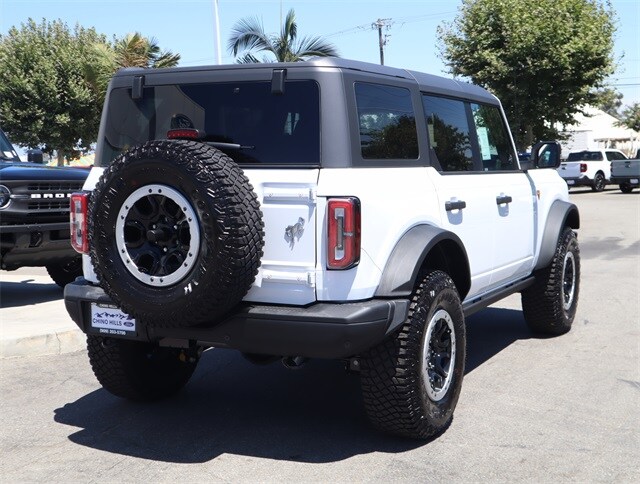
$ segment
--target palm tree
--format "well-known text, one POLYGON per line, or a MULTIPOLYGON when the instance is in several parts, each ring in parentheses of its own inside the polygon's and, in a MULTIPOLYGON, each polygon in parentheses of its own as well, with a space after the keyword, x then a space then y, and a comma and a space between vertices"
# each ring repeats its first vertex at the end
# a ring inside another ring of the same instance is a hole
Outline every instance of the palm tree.
POLYGON ((176 66, 180 59, 180 54, 175 54, 170 51, 161 51, 156 39, 144 37, 139 32, 131 33, 120 39, 116 39, 113 44, 95 43, 92 47, 92 60, 88 64, 85 72, 88 83, 104 98, 107 85, 112 76, 118 69, 127 67, 160 68, 176 66))
POLYGON ((233 26, 227 49, 235 56, 238 63, 249 63, 270 62, 269 57, 263 57, 262 61, 256 57, 256 52, 268 52, 272 54, 277 62, 295 62, 305 60, 310 57, 317 56, 327 57, 338 56, 336 48, 321 37, 304 37, 298 40, 298 28, 295 18, 295 13, 292 8, 287 14, 284 24, 279 35, 265 33, 264 28, 259 18, 253 17, 242 19, 233 26))

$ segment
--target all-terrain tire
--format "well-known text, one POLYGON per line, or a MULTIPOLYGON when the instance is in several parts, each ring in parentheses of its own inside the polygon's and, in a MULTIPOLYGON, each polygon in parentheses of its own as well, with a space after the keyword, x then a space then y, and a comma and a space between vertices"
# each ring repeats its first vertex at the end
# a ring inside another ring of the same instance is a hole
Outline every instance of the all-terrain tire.
POLYGON ((201 143, 179 140, 167 141, 148 142, 121 155, 103 173, 91 198, 89 209, 90 226, 89 231, 90 255, 101 285, 114 302, 129 314, 149 325, 169 327, 186 326, 216 322, 245 296, 256 276, 262 255, 264 228, 259 202, 253 188, 239 166, 227 154, 201 143))
POLYGON ((594 179, 592 183, 592 190, 596 192, 602 192, 605 188, 606 184, 606 180, 603 173, 599 172, 594 176, 594 179))
POLYGON ((433 271, 424 275, 414 292, 408 317, 399 331, 365 353, 361 359, 361 385, 365 409, 370 420, 377 428, 390 433, 411 438, 428 439, 439 435, 450 425, 460 393, 464 374, 466 343, 464 316, 459 296, 452 279, 445 272, 433 271))
POLYGON ((521 297, 524 317, 528 325, 534 332, 555 335, 560 335, 570 331, 577 309, 580 283, 580 252, 576 234, 570 227, 565 227, 559 238, 553 258, 549 266, 540 270, 535 273, 535 283, 521 293, 521 297))
POLYGON ((46 266, 46 270, 53 281, 59 286, 63 288, 68 284, 74 281, 78 277, 83 275, 82 257, 79 255, 68 261, 52 263, 46 266))
POLYGON ((161 347, 156 344, 89 335, 87 339, 88 354, 93 371, 100 384, 113 395, 136 401, 150 401, 162 399, 175 394, 185 386, 196 368, 199 358, 198 352, 175 348, 161 347))

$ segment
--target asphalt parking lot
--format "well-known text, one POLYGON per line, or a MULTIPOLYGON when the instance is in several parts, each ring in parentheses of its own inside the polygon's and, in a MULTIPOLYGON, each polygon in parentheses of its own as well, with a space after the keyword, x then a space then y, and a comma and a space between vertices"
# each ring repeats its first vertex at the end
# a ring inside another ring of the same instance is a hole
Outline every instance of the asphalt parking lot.
MULTIPOLYGON (((150 406, 123 401, 102 390, 93 376, 84 350, 58 344, 51 355, 0 358, 0 475, 3 481, 114 481, 309 482, 533 481, 537 482, 580 481, 637 482, 640 469, 640 191, 627 195, 610 187, 602 194, 576 188, 570 195, 581 211, 582 281, 578 311, 571 333, 557 338, 537 338, 530 333, 523 320, 518 296, 513 296, 468 319, 468 354, 466 376, 453 423, 445 434, 428 443, 391 438, 370 428, 362 409, 357 375, 345 373, 340 362, 313 361, 298 371, 286 370, 282 365, 252 366, 234 352, 222 350, 207 351, 191 382, 179 396, 150 406)), ((61 300, 62 293, 40 269, 22 269, 16 273, 0 273, 0 319, 4 332, 10 322, 50 321, 60 333, 72 330, 61 300)))

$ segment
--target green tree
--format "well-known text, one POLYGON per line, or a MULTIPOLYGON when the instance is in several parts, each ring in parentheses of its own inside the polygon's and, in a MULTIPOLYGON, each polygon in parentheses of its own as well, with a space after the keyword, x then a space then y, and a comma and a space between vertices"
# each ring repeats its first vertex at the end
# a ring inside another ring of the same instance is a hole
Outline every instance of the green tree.
POLYGON ((72 31, 60 20, 49 22, 44 20, 39 24, 30 19, 19 28, 12 27, 5 36, 0 37, 0 117, 3 129, 7 130, 15 142, 33 148, 40 147, 48 152, 57 151, 58 165, 62 165, 65 155, 73 156, 89 147, 96 138, 99 124, 101 106, 96 92, 86 80, 84 74, 87 63, 91 57, 91 46, 107 40, 93 29, 86 29, 77 25, 72 31))
POLYGON ((585 105, 594 103, 597 90, 614 70, 613 47, 613 35, 615 31, 615 14, 608 2, 604 4, 597 0, 464 0, 456 19, 438 29, 440 54, 452 74, 465 77, 495 93, 501 100, 507 112, 518 147, 522 149, 530 145, 534 140, 557 136, 556 125, 572 123, 574 115, 585 105))
POLYGON ((640 103, 634 103, 634 104, 625 108, 622 113, 621 118, 620 125, 640 132, 640 103))
POLYGON ((100 101, 104 101, 104 96, 109 80, 118 69, 130 67, 157 68, 174 67, 179 63, 180 55, 167 50, 161 50, 156 39, 144 37, 140 32, 127 34, 124 38, 117 39, 111 44, 100 42, 93 44, 91 52, 92 60, 87 66, 86 75, 88 80, 100 96, 100 101))
POLYGON ((233 26, 227 49, 235 56, 238 63, 255 63, 262 62, 256 56, 256 52, 269 52, 274 58, 266 57, 262 58, 264 62, 274 61, 279 62, 298 62, 314 56, 337 57, 338 53, 334 46, 326 41, 321 37, 304 37, 298 40, 298 28, 295 18, 295 13, 292 8, 287 14, 284 24, 279 35, 265 33, 264 28, 259 18, 255 17, 242 19, 233 26))
POLYGON ((594 91, 595 99, 593 103, 594 106, 612 116, 619 118, 620 116, 619 110, 622 105, 623 94, 616 90, 609 88, 605 88, 594 91))

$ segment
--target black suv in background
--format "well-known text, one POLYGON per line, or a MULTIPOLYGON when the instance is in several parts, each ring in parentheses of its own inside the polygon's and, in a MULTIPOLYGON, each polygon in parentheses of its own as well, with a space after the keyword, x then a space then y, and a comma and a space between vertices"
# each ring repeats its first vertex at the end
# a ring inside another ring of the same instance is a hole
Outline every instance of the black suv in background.
POLYGON ((34 163, 21 162, 16 151, 2 130, 0 130, 0 268, 4 270, 14 270, 24 266, 44 266, 53 280, 62 287, 82 274, 82 259, 70 246, 69 215, 69 198, 71 193, 80 189, 88 175, 88 170, 83 169, 50 167, 34 163))

